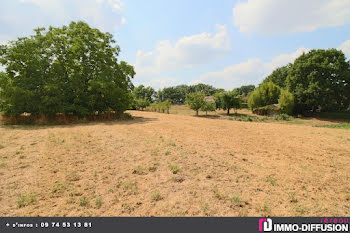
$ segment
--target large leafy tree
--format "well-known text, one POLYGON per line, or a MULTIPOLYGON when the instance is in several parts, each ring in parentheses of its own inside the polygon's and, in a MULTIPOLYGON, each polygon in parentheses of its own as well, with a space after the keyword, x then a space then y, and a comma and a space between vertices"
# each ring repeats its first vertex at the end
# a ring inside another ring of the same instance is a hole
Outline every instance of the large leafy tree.
POLYGON ((287 86, 289 91, 292 92, 295 98, 296 106, 296 111, 300 112, 319 109, 323 111, 338 110, 342 110, 349 107, 350 97, 350 79, 349 64, 345 59, 343 52, 335 49, 329 49, 327 50, 320 49, 316 50, 312 50, 308 53, 302 55, 296 59, 293 65, 289 68, 287 79, 287 86))
POLYGON ((149 102, 152 103, 154 100, 155 94, 155 90, 151 87, 145 87, 144 85, 140 85, 140 86, 135 87, 133 91, 134 97, 137 99, 145 99, 149 102))
POLYGON ((289 70, 292 64, 288 64, 288 65, 280 67, 274 70, 270 75, 265 78, 263 82, 268 83, 268 82, 272 82, 282 88, 285 88, 286 86, 286 82, 288 74, 288 70, 289 70))
POLYGON ((24 112, 35 114, 55 115, 57 113, 72 113, 82 117, 92 114, 96 111, 102 112, 112 110, 121 112, 127 109, 131 100, 132 79, 135 74, 133 67, 124 62, 117 62, 120 49, 115 43, 113 36, 109 33, 103 33, 97 29, 90 28, 88 24, 81 22, 74 22, 60 28, 52 27, 47 29, 41 28, 36 29, 34 35, 18 39, 0 47, 0 63, 5 67, 7 75, 0 78, 0 93, 2 100, 1 109, 6 115, 16 116, 24 112))
POLYGON ((281 91, 280 87, 270 81, 271 82, 264 82, 260 84, 258 88, 255 89, 250 95, 248 99, 248 105, 252 110, 256 108, 278 103, 278 101, 281 91))

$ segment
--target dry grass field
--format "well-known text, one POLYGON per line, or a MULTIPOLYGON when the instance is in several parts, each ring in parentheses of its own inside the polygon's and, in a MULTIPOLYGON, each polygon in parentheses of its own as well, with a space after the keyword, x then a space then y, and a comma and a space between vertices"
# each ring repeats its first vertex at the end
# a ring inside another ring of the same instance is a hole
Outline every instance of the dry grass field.
POLYGON ((306 124, 283 124, 272 122, 244 122, 228 120, 224 116, 214 117, 196 117, 186 114, 165 114, 148 112, 130 111, 135 120, 106 122, 59 126, 0 126, 0 216, 263 216, 350 216, 350 131, 342 129, 321 128, 306 124))

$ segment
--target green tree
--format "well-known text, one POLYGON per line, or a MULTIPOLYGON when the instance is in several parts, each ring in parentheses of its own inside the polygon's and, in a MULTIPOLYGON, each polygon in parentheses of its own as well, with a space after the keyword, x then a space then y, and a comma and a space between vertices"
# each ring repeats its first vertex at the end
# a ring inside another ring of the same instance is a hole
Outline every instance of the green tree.
POLYGON ((155 95, 155 90, 151 87, 145 87, 144 85, 140 85, 136 87, 135 87, 133 91, 133 93, 136 99, 146 99, 149 103, 153 103, 155 95))
POLYGON ((230 113, 230 109, 234 108, 236 113, 237 113, 237 108, 238 110, 241 106, 242 101, 241 96, 237 95, 238 94, 234 91, 226 91, 228 92, 223 92, 216 96, 220 99, 218 101, 220 104, 222 109, 227 110, 227 115, 231 114, 230 113))
POLYGON ((346 61, 345 56, 342 51, 334 49, 322 50, 324 49, 317 49, 303 54, 295 60, 294 64, 289 68, 287 79, 287 88, 295 96, 296 112, 301 113, 305 111, 315 111, 318 109, 324 111, 343 110, 349 108, 350 96, 350 80, 349 63, 346 61))
POLYGON ((294 105, 295 105, 294 98, 293 94, 287 91, 282 89, 281 92, 280 96, 278 101, 281 112, 284 113, 291 115, 293 113, 294 105))
POLYGON ((133 87, 131 80, 135 74, 133 67, 122 61, 119 64, 117 59, 120 50, 110 33, 103 33, 97 29, 90 28, 85 22, 74 22, 60 28, 52 27, 48 29, 41 28, 35 29, 35 34, 29 37, 24 37, 0 46, 0 62, 5 68, 7 76, 0 76, 0 94, 2 98, 1 110, 7 116, 17 116, 24 112, 35 114, 54 115, 58 113, 72 113, 81 117, 90 115, 96 112, 113 111, 122 112, 128 108, 132 100, 131 91, 133 87))
POLYGON ((187 95, 186 99, 186 103, 192 110, 196 111, 196 116, 198 116, 198 113, 199 111, 205 103, 205 95, 203 93, 197 92, 196 93, 192 93, 187 95))
POLYGON ((268 83, 268 82, 272 82, 282 88, 286 88, 286 82, 288 74, 288 72, 291 66, 291 64, 288 64, 288 65, 280 67, 274 70, 270 75, 265 78, 263 82, 268 83))
POLYGON ((204 111, 206 112, 206 116, 208 111, 214 111, 216 110, 216 106, 215 102, 205 101, 205 102, 201 108, 201 109, 199 110, 204 111))
POLYGON ((142 110, 142 111, 147 107, 151 104, 150 103, 148 99, 144 98, 139 98, 141 99, 136 99, 136 108, 142 110))
POLYGON ((238 95, 244 96, 248 96, 255 88, 255 86, 253 85, 245 85, 247 86, 242 86, 238 88, 235 88, 233 91, 238 95))
POLYGON ((254 109, 256 108, 278 103, 278 101, 281 91, 280 87, 275 84, 272 82, 264 82, 259 85, 259 87, 254 90, 250 95, 248 99, 248 104, 249 108, 253 110, 254 109))

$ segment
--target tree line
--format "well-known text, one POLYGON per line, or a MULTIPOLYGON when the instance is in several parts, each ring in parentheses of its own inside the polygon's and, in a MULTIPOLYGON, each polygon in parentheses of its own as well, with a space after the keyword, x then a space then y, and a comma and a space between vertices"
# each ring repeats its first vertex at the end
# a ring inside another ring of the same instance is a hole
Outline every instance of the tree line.
POLYGON ((302 114, 307 112, 324 111, 345 111, 350 109, 350 62, 346 60, 344 53, 342 51, 334 49, 319 49, 312 50, 299 56, 294 62, 282 67, 275 69, 251 94, 248 101, 249 107, 253 109, 271 104, 279 103, 282 110, 284 110, 289 114, 302 114))
POLYGON ((313 50, 300 56, 292 63, 276 69, 257 87, 250 85, 244 86, 227 91, 206 84, 182 85, 164 88, 156 91, 151 87, 140 86, 134 87, 131 80, 136 74, 132 66, 123 61, 118 61, 120 49, 110 33, 104 33, 83 22, 71 22, 68 26, 43 28, 34 29, 34 35, 19 38, 4 45, 0 45, 0 64, 5 68, 5 72, 0 72, 0 111, 6 116, 15 117, 25 112, 35 115, 43 115, 54 116, 58 114, 68 114, 83 117, 106 112, 122 112, 128 109, 143 109, 149 106, 155 111, 168 112, 171 104, 186 104, 198 114, 199 109, 206 112, 218 109, 225 109, 229 115, 231 109, 236 109, 248 105, 252 110, 278 103, 282 113, 297 114, 312 111, 342 111, 349 110, 350 100, 350 65, 342 51, 335 49, 324 49, 313 50), (214 96, 208 102, 207 96, 214 96))

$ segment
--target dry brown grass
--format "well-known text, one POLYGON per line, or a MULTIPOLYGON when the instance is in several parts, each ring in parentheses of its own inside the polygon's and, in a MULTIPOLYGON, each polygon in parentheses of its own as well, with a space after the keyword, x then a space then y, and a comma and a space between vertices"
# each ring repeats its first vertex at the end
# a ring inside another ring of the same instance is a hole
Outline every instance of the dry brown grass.
POLYGON ((0 126, 0 216, 262 216, 350 216, 350 131, 340 129, 318 128, 305 125, 294 125, 254 122, 243 122, 178 115, 133 111, 134 120, 81 124, 65 126, 0 126))

